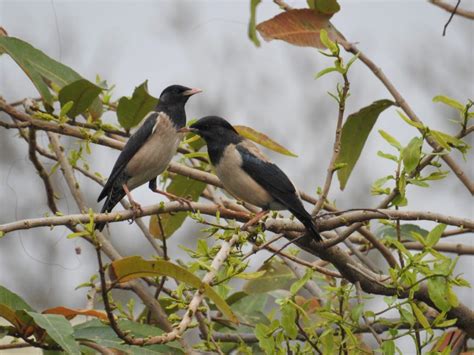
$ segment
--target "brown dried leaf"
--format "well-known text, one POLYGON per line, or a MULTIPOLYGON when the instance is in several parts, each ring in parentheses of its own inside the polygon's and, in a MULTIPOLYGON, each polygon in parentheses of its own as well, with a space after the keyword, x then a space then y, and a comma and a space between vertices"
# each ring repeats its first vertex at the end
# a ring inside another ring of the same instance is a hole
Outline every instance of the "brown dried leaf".
POLYGON ((62 315, 69 320, 73 318, 78 315, 90 316, 98 318, 102 320, 107 320, 107 316, 105 312, 92 309, 74 309, 61 306, 56 307, 52 308, 42 311, 43 314, 53 314, 62 315))
POLYGON ((268 20, 261 23, 256 27, 261 36, 268 42, 275 39, 282 40, 291 44, 299 46, 321 48, 325 48, 320 39, 320 33, 321 29, 325 29, 328 33, 329 38, 342 44, 346 40, 329 21, 332 15, 323 14, 311 9, 296 9, 284 12, 268 20))

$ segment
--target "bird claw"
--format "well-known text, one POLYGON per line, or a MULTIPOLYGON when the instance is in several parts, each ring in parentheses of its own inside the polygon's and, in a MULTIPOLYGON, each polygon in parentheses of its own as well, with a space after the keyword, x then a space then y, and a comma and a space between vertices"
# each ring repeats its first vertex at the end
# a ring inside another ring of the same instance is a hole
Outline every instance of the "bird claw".
POLYGON ((242 231, 248 231, 248 229, 252 226, 256 224, 267 215, 269 211, 263 210, 259 212, 255 215, 255 216, 245 223, 241 228, 242 231))
POLYGON ((172 199, 178 202, 183 205, 187 205, 194 214, 195 210, 192 205, 191 201, 185 198, 176 196, 178 197, 172 199))
POLYGON ((131 218, 129 220, 129 224, 131 224, 135 221, 139 214, 140 216, 143 212, 142 208, 140 204, 134 201, 131 201, 130 204, 130 209, 133 213, 131 218))
POLYGON ((161 194, 165 196, 171 201, 176 201, 183 205, 185 204, 187 205, 194 214, 195 210, 192 205, 192 201, 189 200, 185 198, 175 195, 171 193, 155 189, 154 192, 161 194))

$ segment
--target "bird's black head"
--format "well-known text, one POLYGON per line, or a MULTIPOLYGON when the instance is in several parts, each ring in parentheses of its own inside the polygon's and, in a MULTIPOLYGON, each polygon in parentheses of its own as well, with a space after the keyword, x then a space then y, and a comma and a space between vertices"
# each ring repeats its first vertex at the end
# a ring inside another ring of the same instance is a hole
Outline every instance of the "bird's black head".
POLYGON ((193 95, 202 92, 202 90, 198 89, 189 88, 184 86, 178 85, 171 85, 162 91, 157 108, 157 111, 163 111, 169 115, 178 128, 183 127, 186 123, 186 117, 185 113, 184 106, 189 98, 193 95))
POLYGON ((199 135, 205 139, 208 143, 213 142, 221 142, 226 144, 233 143, 237 143, 241 141, 241 138, 238 133, 230 123, 224 119, 220 117, 216 116, 207 116, 200 119, 190 126, 189 130, 199 135))
POLYGON ((173 85, 166 87, 162 92, 160 96, 160 103, 167 105, 181 104, 184 105, 191 96, 200 92, 200 89, 194 89, 179 85, 173 85))
POLYGON ((199 135, 206 141, 209 155, 211 161, 214 165, 218 164, 227 146, 231 144, 237 144, 241 142, 242 138, 230 123, 221 117, 213 116, 208 116, 200 119, 189 127, 187 130, 195 133, 199 135))

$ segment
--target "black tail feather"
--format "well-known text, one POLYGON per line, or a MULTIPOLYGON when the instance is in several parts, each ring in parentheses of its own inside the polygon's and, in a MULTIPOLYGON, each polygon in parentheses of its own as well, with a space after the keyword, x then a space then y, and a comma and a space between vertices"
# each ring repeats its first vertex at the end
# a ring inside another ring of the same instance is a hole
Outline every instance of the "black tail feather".
POLYGON ((290 210, 290 211, 305 227, 312 236, 315 241, 318 242, 324 241, 323 240, 318 231, 315 223, 310 214, 303 207, 300 211, 300 208, 298 211, 294 210, 290 210))
MULTIPOLYGON (((107 213, 112 211, 113 209, 120 201, 126 194, 122 187, 118 186, 113 188, 107 197, 107 198, 101 210, 101 213, 107 213)), ((95 229, 99 231, 102 231, 107 223, 108 222, 99 222, 95 224, 95 229)))

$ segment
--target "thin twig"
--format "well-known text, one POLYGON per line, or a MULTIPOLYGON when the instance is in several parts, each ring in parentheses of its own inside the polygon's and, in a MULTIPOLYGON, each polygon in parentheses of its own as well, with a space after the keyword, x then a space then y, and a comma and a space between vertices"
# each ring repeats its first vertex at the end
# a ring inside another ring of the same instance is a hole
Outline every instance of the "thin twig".
MULTIPOLYGON (((344 83, 342 89, 341 93, 339 97, 339 108, 337 122, 336 127, 335 138, 333 146, 333 153, 328 167, 325 181, 322 192, 311 214, 315 218, 319 212, 324 205, 330 189, 334 173, 336 170, 336 162, 339 156, 341 148, 341 136, 345 110, 346 100, 349 94, 350 84, 348 80, 347 73, 343 73, 342 75, 344 83)), ((342 58, 338 57, 338 60, 341 64, 342 58)))
POLYGON ((97 257, 99 268, 99 274, 101 286, 101 291, 104 305, 109 322, 111 327, 118 337, 124 341, 128 344, 136 344, 135 339, 131 337, 125 332, 120 328, 115 318, 109 299, 107 285, 106 287, 105 271, 102 259, 101 253, 101 249, 100 244, 97 244, 96 249, 97 257))
POLYGON ((36 130, 33 128, 29 128, 29 159, 33 164, 43 182, 46 191, 47 203, 48 206, 53 213, 60 212, 56 205, 54 188, 53 187, 49 175, 41 163, 36 155, 37 142, 36 141, 36 130))
POLYGON ((447 28, 452 20, 461 2, 461 0, 458 0, 448 20, 444 26, 442 35, 445 36, 446 34, 447 28))
MULTIPOLYGON (((378 334, 373 328, 364 313, 362 311, 362 318, 365 324, 370 331, 373 335, 379 345, 381 346, 383 342, 379 335, 378 334)), ((356 282, 355 284, 357 297, 358 301, 359 304, 363 304, 362 294, 362 290, 359 282, 356 282)))
POLYGON ((323 355, 323 354, 319 348, 317 347, 317 343, 313 342, 308 335, 304 329, 300 324, 299 322, 300 314, 298 308, 296 311, 296 317, 295 322, 297 327, 298 327, 300 334, 302 334, 305 339, 318 354, 323 355))

